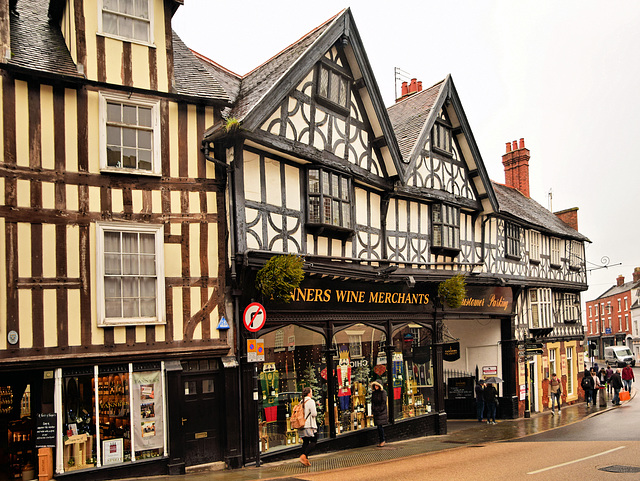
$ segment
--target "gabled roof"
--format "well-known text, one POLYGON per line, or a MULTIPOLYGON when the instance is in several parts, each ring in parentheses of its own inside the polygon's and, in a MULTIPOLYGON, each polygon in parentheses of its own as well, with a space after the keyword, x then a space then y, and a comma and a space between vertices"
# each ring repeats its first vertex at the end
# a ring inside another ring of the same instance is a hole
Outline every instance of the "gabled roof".
MULTIPOLYGON (((622 294, 636 288, 640 287, 640 281, 631 281, 622 284, 621 286, 615 285, 606 290, 606 291, 595 299, 594 300, 622 294)), ((638 300, 637 299, 632 308, 637 304, 638 300)))
MULTIPOLYGON (((355 84, 362 97, 366 98, 365 107, 374 135, 378 139, 384 139, 383 156, 387 171, 392 175, 400 172, 401 154, 376 81, 350 10, 347 8, 310 32, 266 62, 243 77, 236 103, 227 115, 240 120, 245 131, 253 131, 267 119, 294 87, 300 83, 314 66, 336 42, 341 41, 345 47, 350 68, 354 75, 355 84)), ((220 126, 214 126, 205 135, 205 139, 220 131, 220 126)))
POLYGON ((518 190, 496 182, 492 182, 498 200, 500 213, 506 214, 526 223, 535 228, 543 232, 565 238, 582 241, 591 242, 588 238, 572 228, 551 212, 534 200, 524 195, 518 190))
POLYGON ((230 103, 231 96, 218 80, 219 75, 214 75, 214 68, 193 52, 186 46, 175 32, 172 32, 173 36, 173 46, 174 76, 176 93, 193 97, 205 98, 214 101, 221 101, 226 103, 230 103))
POLYGON ((6 63, 16 66, 51 74, 82 78, 69 52, 59 27, 49 22, 49 0, 30 0, 17 3, 18 16, 10 15, 11 57, 6 63))
POLYGON ((403 180, 405 181, 413 170, 430 135, 433 126, 441 110, 447 105, 452 122, 452 129, 460 131, 471 155, 472 159, 466 159, 468 169, 474 173, 473 177, 475 186, 481 197, 489 200, 492 210, 497 212, 498 206, 492 186, 451 76, 449 74, 444 80, 427 89, 412 95, 391 106, 387 109, 402 152, 403 160, 403 180))

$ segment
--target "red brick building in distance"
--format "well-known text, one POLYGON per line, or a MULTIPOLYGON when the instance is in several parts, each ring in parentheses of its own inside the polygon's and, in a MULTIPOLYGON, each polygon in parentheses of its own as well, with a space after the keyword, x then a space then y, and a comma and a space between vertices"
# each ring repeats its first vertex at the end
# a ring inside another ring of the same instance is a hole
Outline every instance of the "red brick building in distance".
POLYGON ((586 302, 586 308, 587 322, 586 329, 589 345, 594 349, 594 357, 601 360, 604 356, 604 348, 608 346, 623 345, 632 348, 632 327, 631 312, 633 293, 640 285, 640 267, 635 267, 633 274, 633 281, 625 283, 625 276, 619 275, 616 280, 616 284, 608 289, 597 298, 586 302))

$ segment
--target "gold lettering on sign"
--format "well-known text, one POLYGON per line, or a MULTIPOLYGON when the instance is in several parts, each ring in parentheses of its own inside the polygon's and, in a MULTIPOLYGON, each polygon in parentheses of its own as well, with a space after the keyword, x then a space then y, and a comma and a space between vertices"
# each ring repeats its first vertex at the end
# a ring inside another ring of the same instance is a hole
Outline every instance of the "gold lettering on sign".
POLYGON ((508 301, 504 299, 503 295, 498 298, 494 297, 496 296, 492 294, 489 302, 489 306, 492 307, 499 307, 506 311, 508 306, 508 301))

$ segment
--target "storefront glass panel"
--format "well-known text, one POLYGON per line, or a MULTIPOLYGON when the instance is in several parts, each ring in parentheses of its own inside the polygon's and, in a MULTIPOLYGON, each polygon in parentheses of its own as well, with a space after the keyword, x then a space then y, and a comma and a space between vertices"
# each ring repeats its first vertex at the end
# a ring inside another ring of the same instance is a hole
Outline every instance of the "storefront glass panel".
POLYGON ((62 371, 62 394, 63 422, 62 445, 63 451, 62 460, 64 472, 96 467, 113 465, 164 455, 164 404, 162 371, 152 369, 160 366, 160 362, 137 366, 129 364, 97 367, 97 379, 94 375, 96 368, 92 366, 62 371))
POLYGON ((392 360, 393 384, 392 393, 389 397, 394 404, 395 419, 404 419, 429 413, 433 408, 435 401, 431 339, 431 331, 416 324, 408 324, 394 331, 392 360))
POLYGON ((263 335, 264 345, 265 361, 258 363, 259 381, 259 432, 261 452, 271 452, 301 443, 297 430, 291 428, 290 417, 292 410, 301 400, 303 387, 311 387, 317 410, 318 440, 329 436, 327 409, 327 373, 324 353, 326 340, 322 334, 294 325, 287 325, 263 335))
POLYGON ((62 444, 63 450, 63 464, 65 472, 89 468, 96 466, 96 431, 94 375, 93 367, 63 372, 62 382, 63 434, 62 444))
POLYGON ((355 324, 339 331, 334 336, 333 341, 335 373, 335 390, 336 396, 334 410, 336 422, 336 434, 340 435, 348 432, 373 426, 373 420, 371 406, 371 393, 370 384, 374 381, 379 381, 387 392, 387 361, 384 349, 385 335, 383 331, 363 324, 355 324))

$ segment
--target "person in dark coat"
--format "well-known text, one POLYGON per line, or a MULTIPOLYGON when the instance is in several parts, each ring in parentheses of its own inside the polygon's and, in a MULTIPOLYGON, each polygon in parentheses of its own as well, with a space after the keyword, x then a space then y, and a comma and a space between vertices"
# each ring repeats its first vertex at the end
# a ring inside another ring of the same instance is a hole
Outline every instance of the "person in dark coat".
POLYGON ((477 414, 477 418, 479 422, 483 422, 484 410, 484 387, 485 382, 484 379, 479 379, 475 387, 476 400, 477 414))
POLYGON ((371 385, 373 390, 371 398, 372 406, 372 411, 374 423, 377 427, 378 431, 379 441, 378 447, 385 446, 384 425, 388 423, 387 400, 387 394, 382 385, 378 381, 374 381, 371 385))
POLYGON ((585 393, 585 399, 587 403, 587 407, 589 407, 590 401, 593 401, 595 407, 596 398, 592 398, 592 393, 594 390, 594 382, 589 370, 585 370, 583 378, 581 382, 581 386, 585 393))
POLYGON ((495 419, 497 406, 497 391, 491 382, 487 384, 484 390, 484 399, 487 411, 487 424, 497 424, 495 419))
POLYGON ((621 377, 620 369, 617 369, 612 375, 610 381, 612 387, 614 392, 614 396, 612 402, 613 405, 620 405, 619 394, 623 386, 623 383, 621 377))

